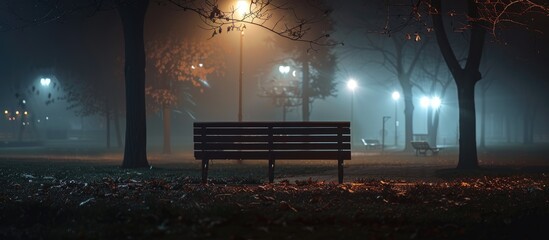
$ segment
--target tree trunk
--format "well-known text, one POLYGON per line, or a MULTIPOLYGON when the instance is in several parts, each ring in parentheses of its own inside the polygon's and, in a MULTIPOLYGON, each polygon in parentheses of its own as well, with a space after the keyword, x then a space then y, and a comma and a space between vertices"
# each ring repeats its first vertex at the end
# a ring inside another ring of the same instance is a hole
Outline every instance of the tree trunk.
POLYGON ((480 130, 480 139, 479 148, 482 150, 486 149, 485 148, 485 144, 486 124, 486 98, 484 88, 481 92, 481 120, 480 125, 481 123, 480 130))
MULTIPOLYGON (((464 68, 462 68, 453 50, 446 33, 442 18, 443 13, 441 6, 442 0, 433 0, 432 5, 438 14, 432 14, 433 24, 435 31, 437 42, 443 57, 453 77, 457 87, 458 94, 459 116, 459 157, 457 169, 473 169, 478 168, 478 162, 476 144, 476 133, 475 92, 475 85, 481 78, 479 67, 484 45, 485 29, 479 22, 470 22, 471 30, 467 60, 464 68)), ((475 0, 468 0, 468 4, 467 15, 474 19, 478 16, 478 7, 475 0)))
POLYGON ((511 117, 508 115, 511 113, 507 113, 507 115, 505 117, 505 130, 507 143, 511 143, 512 142, 511 125, 511 117))
POLYGON ((413 114, 414 110, 413 99, 412 89, 411 85, 407 84, 401 84, 403 92, 404 102, 405 108, 404 106, 405 136, 405 147, 404 151, 411 151, 412 149, 411 142, 413 139, 413 114))
POLYGON ((302 69, 303 74, 302 79, 302 121, 309 121, 310 111, 309 107, 310 103, 310 96, 309 91, 310 93, 310 81, 309 66, 309 62, 306 55, 304 58, 303 56, 302 69))
POLYGON ((124 32, 125 54, 125 62, 126 118, 126 130, 124 156, 122 167, 127 168, 148 167, 146 148, 146 118, 145 95, 145 60, 144 37, 144 24, 145 14, 150 0, 135 0, 133 1, 117 1, 117 9, 121 18, 124 32))
POLYGON ((120 121, 119 112, 120 110, 118 104, 113 111, 113 115, 115 127, 115 131, 117 143, 117 148, 122 148, 122 141, 120 127, 120 121))
POLYGON ((524 113, 523 114, 523 144, 533 144, 534 142, 534 128, 535 116, 535 112, 532 106, 530 106, 526 108, 524 113))
POLYGON ((162 110, 163 114, 163 153, 166 154, 171 154, 171 110, 168 106, 164 105, 162 110))
POLYGON ((440 109, 436 109, 434 115, 434 117, 432 125, 432 130, 431 134, 432 134, 431 144, 435 147, 437 146, 437 140, 439 125, 440 113, 440 109))
POLYGON ((110 149, 111 146, 110 141, 110 105, 109 101, 105 101, 105 117, 106 135, 106 148, 109 149, 110 149))
POLYGON ((457 168, 460 169, 473 169, 478 168, 477 150, 476 141, 476 127, 475 98, 474 89, 476 81, 468 76, 461 79, 457 79, 459 114, 459 160, 457 168))

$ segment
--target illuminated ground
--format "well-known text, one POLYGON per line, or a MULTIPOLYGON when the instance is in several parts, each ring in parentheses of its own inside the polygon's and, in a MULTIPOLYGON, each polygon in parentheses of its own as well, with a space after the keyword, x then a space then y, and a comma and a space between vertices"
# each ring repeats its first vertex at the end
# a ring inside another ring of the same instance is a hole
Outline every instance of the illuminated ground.
POLYGON ((239 163, 232 161, 214 161, 210 169, 211 183, 205 186, 198 183, 200 173, 198 161, 193 160, 191 152, 178 152, 169 156, 150 151, 151 169, 128 170, 119 168, 121 154, 117 151, 106 152, 100 149, 60 149, 52 148, 0 149, 0 239, 74 238, 85 239, 152 239, 161 238, 176 239, 187 238, 210 239, 270 239, 385 238, 394 239, 457 238, 536 239, 549 234, 549 173, 545 148, 504 147, 479 154, 484 170, 461 172, 454 171, 457 157, 455 150, 447 149, 438 156, 415 157, 413 153, 391 152, 384 154, 374 151, 353 153, 353 160, 346 163, 344 185, 333 184, 336 178, 336 165, 334 161, 282 162, 277 164, 275 184, 263 184, 266 180, 266 161, 239 163))

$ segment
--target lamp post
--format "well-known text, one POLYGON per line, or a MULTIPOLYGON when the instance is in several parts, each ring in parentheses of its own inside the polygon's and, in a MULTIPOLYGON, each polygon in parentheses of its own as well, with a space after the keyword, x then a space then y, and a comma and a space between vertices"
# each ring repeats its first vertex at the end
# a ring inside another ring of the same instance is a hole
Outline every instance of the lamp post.
MULTIPOLYGON (((240 48, 239 69, 239 85, 238 89, 239 93, 238 98, 238 121, 242 123, 242 115, 243 117, 242 108, 242 97, 243 75, 243 50, 244 32, 244 28, 240 28, 240 48)), ((248 8, 248 2, 244 0, 240 0, 236 2, 235 11, 243 18, 244 18, 246 13, 246 9, 248 8)))
MULTIPOLYGON (((352 78, 347 81, 347 88, 352 91, 351 100, 351 116, 350 123, 351 121, 351 126, 352 128, 354 117, 354 92, 358 85, 356 81, 356 80, 352 79, 352 78)), ((353 135, 351 135, 351 140, 353 139, 353 135)), ((351 145, 351 146, 353 145, 352 143, 355 141, 352 141, 351 145)))
POLYGON ((397 135, 398 123, 399 125, 397 118, 397 111, 398 101, 400 97, 400 93, 398 91, 394 91, 392 94, 392 97, 395 103, 395 109, 394 118, 395 122, 394 129, 394 143, 396 148, 398 145, 398 139, 397 135))
POLYGON ((238 113, 238 121, 241 122, 242 122, 242 95, 243 75, 243 46, 244 30, 241 30, 240 39, 240 47, 239 72, 239 93, 238 100, 239 104, 238 113))
MULTIPOLYGON (((283 85, 281 94, 282 96, 282 100, 283 118, 284 123, 286 120, 287 106, 287 102, 288 96, 286 92, 286 86, 284 86, 283 85)), ((287 75, 290 71, 290 66, 285 66, 281 65, 278 69, 280 73, 284 76, 284 81, 287 81, 287 75)), ((279 95, 277 94, 275 89, 275 94, 279 95)))
POLYGON ((383 116, 382 119, 382 136, 381 151, 384 152, 385 144, 385 123, 389 118, 390 120, 390 116, 383 116))

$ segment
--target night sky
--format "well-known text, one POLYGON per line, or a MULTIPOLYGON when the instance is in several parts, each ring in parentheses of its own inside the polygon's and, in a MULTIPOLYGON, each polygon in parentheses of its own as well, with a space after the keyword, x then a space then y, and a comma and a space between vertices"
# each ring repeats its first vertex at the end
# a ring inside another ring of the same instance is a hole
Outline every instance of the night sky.
MULTIPOLYGON (((19 100, 15 94, 27 94, 30 99, 28 107, 38 119, 53 116, 57 123, 49 125, 72 130, 105 128, 100 114, 91 114, 82 118, 77 114, 78 108, 66 109, 71 105, 62 99, 67 93, 67 82, 77 78, 87 82, 104 84, 123 80, 123 38, 121 22, 116 11, 106 9, 90 14, 86 11, 78 12, 61 20, 29 25, 21 28, 17 27, 18 22, 10 18, 4 8, 3 26, 13 25, 15 29, 5 28, 0 34, 0 76, 2 84, 0 102, 3 110, 17 109, 19 100), (38 81, 44 76, 52 76, 59 89, 42 89, 38 81), (47 94, 52 94, 56 101, 46 105, 47 94), (29 94, 33 87, 42 92, 29 94)), ((383 5, 358 1, 328 1, 333 26, 329 36, 336 43, 333 51, 337 57, 333 96, 315 100, 311 106, 311 120, 349 120, 353 111, 354 134, 363 138, 380 139, 382 116, 391 116, 387 135, 394 135, 395 103, 391 96, 392 91, 401 91, 397 78, 379 52, 368 49, 375 45, 391 52, 391 38, 405 39, 407 33, 422 32, 421 42, 408 41, 404 58, 409 62, 420 43, 428 42, 412 78, 417 87, 413 88, 415 109, 414 116, 414 133, 426 133, 426 109, 421 107, 420 97, 431 94, 420 91, 428 89, 430 82, 427 75, 421 71, 443 61, 439 55, 434 34, 423 34, 423 27, 413 23, 390 34, 377 33, 384 25, 383 5), (345 87, 349 78, 357 79, 358 87, 353 93, 345 87), (355 106, 351 112, 351 101, 355 106)), ((486 113, 488 124, 488 139, 494 143, 506 141, 521 142, 523 109, 534 108, 536 141, 548 141, 549 129, 547 125, 549 114, 546 107, 548 86, 547 81, 548 71, 546 64, 549 59, 547 43, 547 17, 535 19, 527 29, 521 26, 506 26, 495 36, 488 34, 480 71, 485 76, 477 85, 477 119, 480 119, 480 84, 491 81, 486 94, 486 113)), ((177 123, 173 128, 174 137, 189 140, 188 134, 193 121, 235 121, 237 116, 237 91, 239 50, 239 35, 237 31, 221 33, 213 37, 194 13, 182 10, 172 5, 151 3, 147 13, 145 24, 145 44, 157 39, 173 37, 207 43, 224 52, 220 56, 224 64, 223 74, 212 74, 207 78, 208 84, 201 92, 188 86, 192 100, 180 105, 172 116, 177 123)), ((280 78, 278 66, 288 63, 289 55, 272 41, 278 36, 256 26, 247 26, 243 48, 243 119, 249 121, 282 121, 282 108, 274 105, 271 98, 262 97, 261 86, 266 80, 280 78)), ((455 145, 457 137, 457 101, 455 84, 451 83, 442 99, 439 141, 440 145, 455 145)), ((161 113, 148 111, 149 139, 154 140, 161 135, 161 113)), ((467 32, 450 33, 458 57, 465 54, 467 32)), ((402 98, 397 101, 398 135, 403 136, 403 105, 402 98)), ((289 107, 286 120, 301 121, 302 115, 299 107, 289 107)), ((155 69, 149 60, 147 68, 147 83, 153 82, 155 69)), ((313 46, 309 54, 314 55, 320 46, 313 46)), ((447 19, 449 23, 459 26, 460 21, 447 19)), ((275 40, 289 45, 298 43, 282 40, 275 40)), ((443 73, 447 75, 446 65, 441 65, 443 73)), ((440 95, 439 88, 431 95, 440 95)), ((114 91, 123 91, 113 86, 114 91)))

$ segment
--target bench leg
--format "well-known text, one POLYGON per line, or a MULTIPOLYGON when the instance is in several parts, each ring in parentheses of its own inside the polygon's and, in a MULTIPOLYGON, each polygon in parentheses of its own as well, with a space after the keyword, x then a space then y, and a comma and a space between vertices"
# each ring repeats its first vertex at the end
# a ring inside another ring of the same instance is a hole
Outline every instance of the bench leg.
POLYGON ((274 181, 274 176, 275 160, 273 159, 269 159, 269 164, 268 173, 269 183, 273 183, 274 181))
POLYGON ((344 160, 342 159, 338 159, 338 183, 341 184, 343 183, 343 166, 344 160))
POLYGON ((207 179, 208 171, 209 160, 207 159, 202 159, 202 183, 205 184, 207 183, 207 179))

